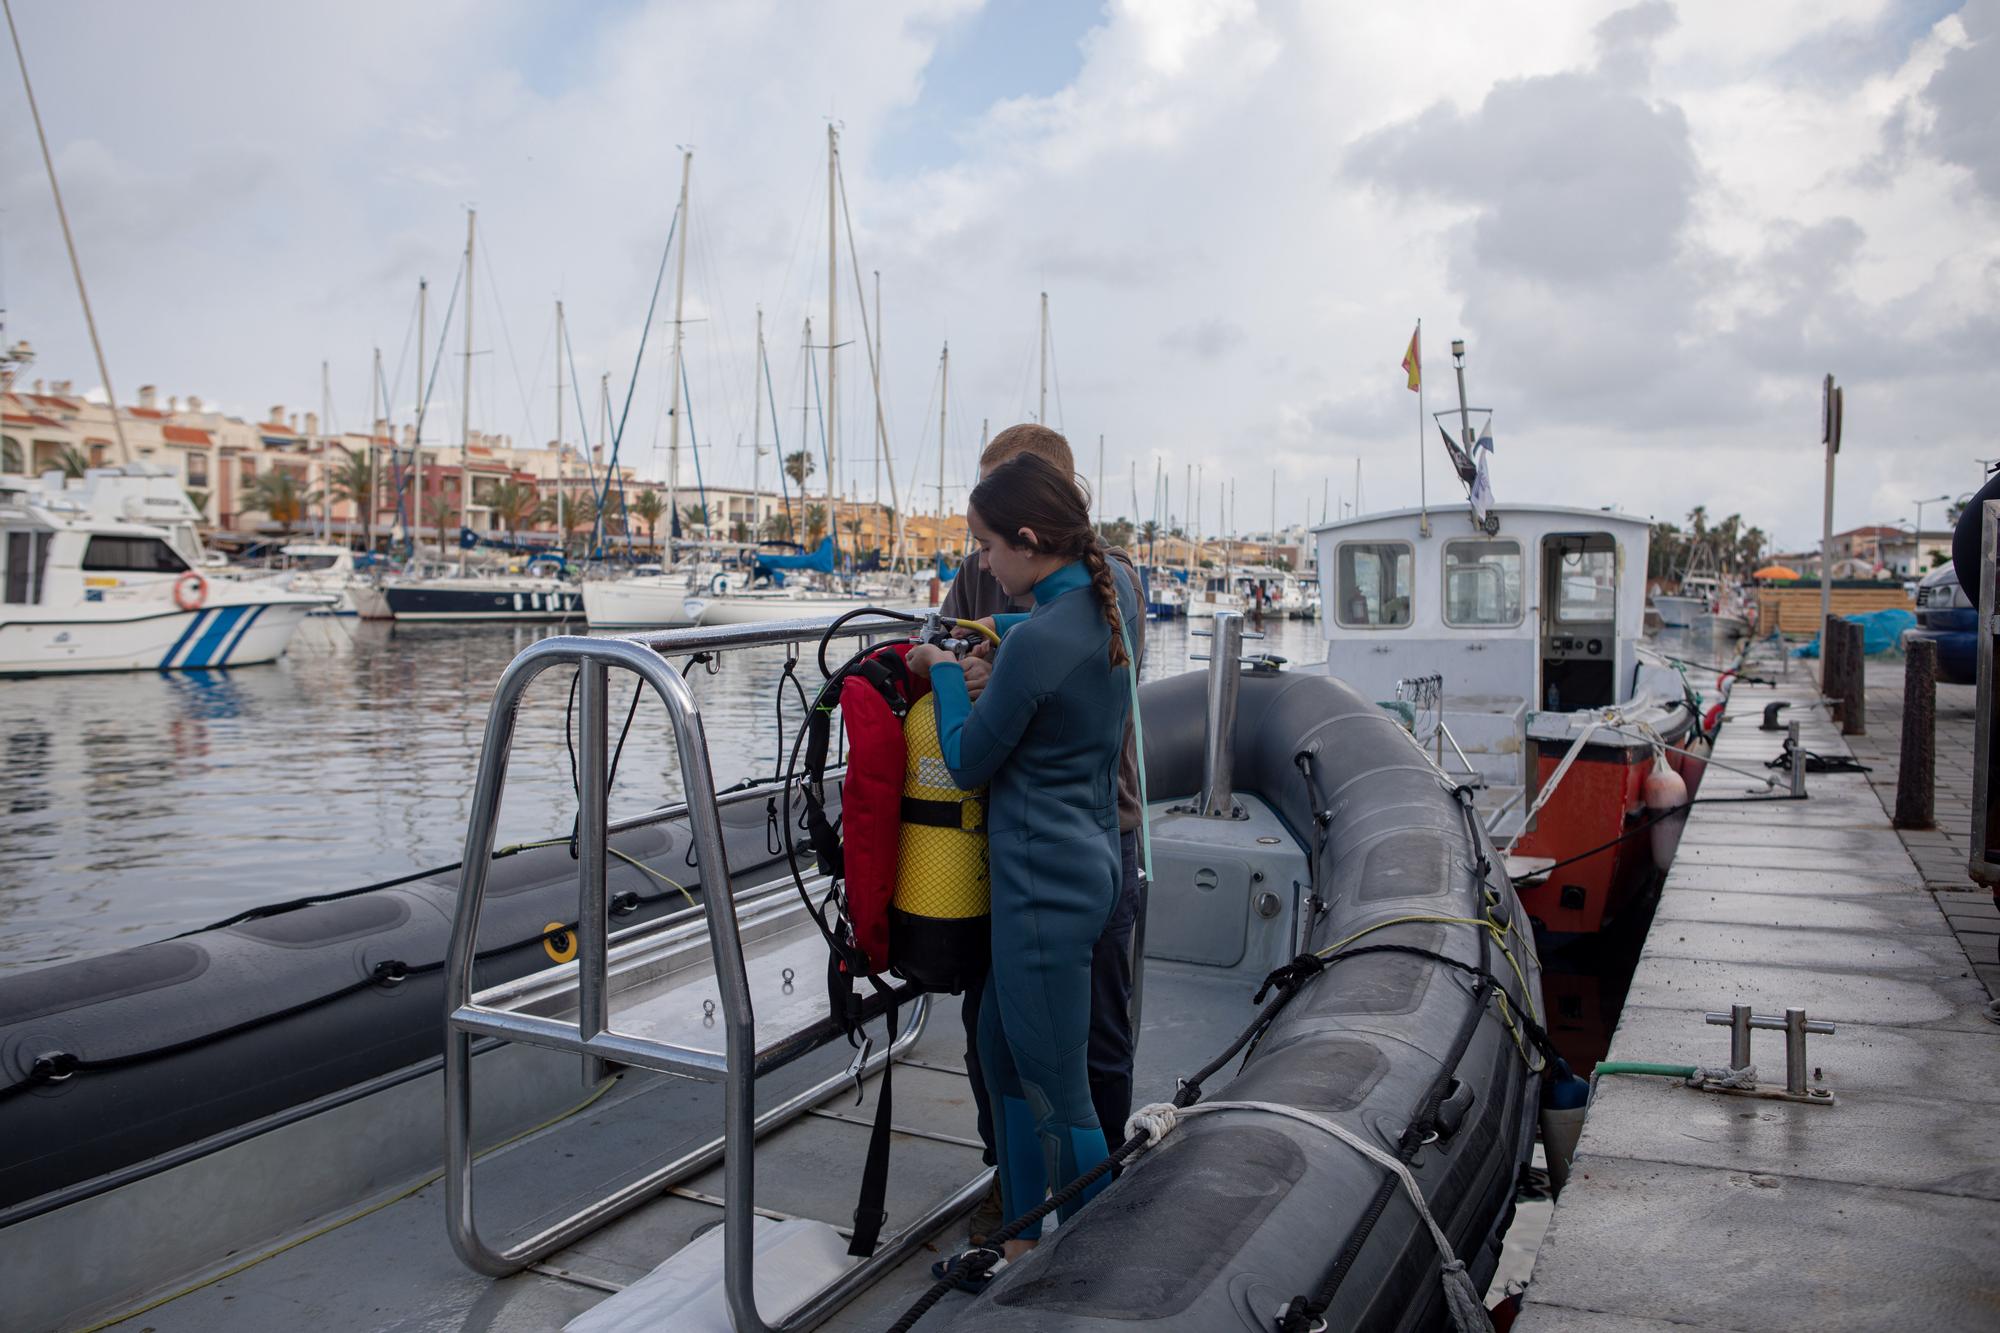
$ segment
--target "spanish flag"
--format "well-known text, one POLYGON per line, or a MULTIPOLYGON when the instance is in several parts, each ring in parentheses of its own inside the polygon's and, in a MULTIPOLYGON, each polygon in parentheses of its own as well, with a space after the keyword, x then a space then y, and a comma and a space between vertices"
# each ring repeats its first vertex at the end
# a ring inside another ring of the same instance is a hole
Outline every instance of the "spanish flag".
POLYGON ((1408 377, 1407 387, 1412 391, 1419 391, 1421 385, 1420 362, 1420 322, 1410 340, 1406 354, 1401 363, 1408 377))

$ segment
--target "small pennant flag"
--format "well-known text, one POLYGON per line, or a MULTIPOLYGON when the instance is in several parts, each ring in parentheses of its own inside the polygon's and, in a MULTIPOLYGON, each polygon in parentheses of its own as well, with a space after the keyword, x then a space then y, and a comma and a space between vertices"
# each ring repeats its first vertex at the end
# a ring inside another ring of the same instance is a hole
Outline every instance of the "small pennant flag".
POLYGON ((1438 427, 1454 469, 1462 483, 1470 487, 1476 478, 1477 468, 1461 446, 1452 437, 1449 431, 1440 423, 1438 427))
POLYGON ((1401 364, 1407 375, 1407 388, 1412 391, 1419 391, 1421 384, 1420 359, 1420 323, 1413 334, 1401 364))
POLYGON ((1475 478, 1469 496, 1476 521, 1483 525, 1495 503, 1491 485, 1487 458, 1482 455, 1479 459, 1475 478))
POLYGON ((1490 416, 1488 421, 1483 425, 1474 446, 1474 452, 1475 456, 1482 450, 1490 454, 1494 449, 1491 428, 1490 416))

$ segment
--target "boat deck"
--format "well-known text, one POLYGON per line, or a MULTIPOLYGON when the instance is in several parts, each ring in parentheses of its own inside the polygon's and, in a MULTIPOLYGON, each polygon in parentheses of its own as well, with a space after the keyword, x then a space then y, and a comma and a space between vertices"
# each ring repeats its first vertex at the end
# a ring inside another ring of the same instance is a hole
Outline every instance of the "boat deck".
MULTIPOLYGON (((1702 1014, 1747 1002, 1761 1015, 1801 1006, 1839 1031, 1809 1039, 1809 1065, 1823 1072, 1837 1099, 1830 1107, 1695 1092, 1666 1077, 1601 1077, 1574 1167, 1527 1291, 1520 1333, 1659 1329, 1801 1330, 1994 1327, 2000 1316, 1993 1257, 2000 1252, 2000 1029, 1983 1016, 1988 994, 1863 774, 1809 774, 1809 800, 1753 806, 1697 805, 1691 815, 1610 1050, 1612 1060, 1722 1065, 1729 1050, 1727 1029, 1703 1025, 1702 1014)), ((1812 680, 1795 670, 1778 690, 1738 688, 1715 758, 1759 770, 1783 738, 1758 729, 1758 712, 1774 698, 1790 700, 1807 749, 1843 756, 1850 750, 1814 701, 1812 680)), ((1784 1086, 1783 1032, 1757 1031, 1752 1048, 1762 1084, 1784 1086)), ((1740 795, 1744 782, 1711 769, 1702 796, 1740 795)))
MULTIPOLYGON (((445 1184, 439 1177, 404 1182, 372 1202, 223 1266, 222 1275, 109 1327, 167 1333, 244 1329, 543 1330, 555 1328, 629 1285, 721 1221, 722 1168, 717 1164, 522 1273, 495 1281, 462 1265, 447 1240, 445 1184)), ((512 1241, 721 1133, 720 1087, 629 1071, 594 1099, 579 1084, 576 1108, 550 1125, 481 1157, 476 1174, 478 1211, 492 1239, 512 1241)), ((958 997, 939 996, 921 1036, 897 1063, 893 1143, 884 1240, 982 1172, 958 997)), ((869 1078, 858 1102, 852 1083, 759 1141, 756 1199, 760 1210, 850 1226, 880 1079, 869 1078)), ((1149 960, 1137 1074, 1138 1103, 1170 1097, 1177 1076, 1196 1069, 1233 1038, 1254 1013, 1241 975, 1149 960)), ((820 1327, 837 1331, 886 1328, 929 1284, 929 1264, 957 1248, 965 1233, 961 1218, 820 1327)), ((845 1066, 850 1054, 843 1042, 759 1083, 760 1107, 845 1066)), ((944 1328, 969 1297, 952 1293, 920 1325, 944 1328)), ((797 992, 824 1006, 817 972, 797 992)))

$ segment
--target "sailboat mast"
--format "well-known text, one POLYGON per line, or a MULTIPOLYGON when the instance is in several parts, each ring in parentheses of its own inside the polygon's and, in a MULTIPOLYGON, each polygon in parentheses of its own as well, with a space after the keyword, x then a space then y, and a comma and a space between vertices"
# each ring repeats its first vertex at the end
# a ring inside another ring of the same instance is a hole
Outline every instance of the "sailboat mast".
MULTIPOLYGON (((471 493, 469 466, 469 455, 472 438, 471 430, 473 349, 473 320, 475 277, 475 244, 476 210, 468 209, 468 230, 465 257, 465 360, 463 384, 461 461, 459 483, 459 513, 461 525, 469 528, 471 493)), ((468 550, 461 544, 459 570, 461 578, 466 574, 468 550)), ((442 548, 444 536, 440 525, 440 543, 442 548)))
POLYGON ((880 410, 880 367, 882 351, 882 320, 880 271, 873 270, 874 296, 873 363, 872 367, 877 406, 877 445, 875 457, 873 502, 879 512, 881 503, 882 462, 886 444, 883 416, 880 410))
POLYGON ((330 395, 328 361, 322 360, 322 394, 320 415, 315 419, 317 440, 315 441, 320 458, 321 490, 321 540, 331 542, 331 451, 328 430, 330 423, 330 395))
POLYGON ((938 439, 938 524, 934 544, 938 554, 942 553, 944 538, 945 498, 945 463, 949 377, 949 345, 947 340, 941 353, 939 434, 938 439))
POLYGON ((756 310, 756 355, 751 383, 753 400, 753 483, 751 491, 748 528, 750 541, 754 544, 759 538, 762 524, 759 512, 761 504, 761 422, 764 395, 758 391, 764 358, 763 312, 760 304, 756 310))
MULTIPOLYGON (((1191 575, 1194 564, 1192 541, 1198 540, 1198 520, 1193 520, 1195 525, 1187 527, 1184 545, 1184 565, 1191 575)), ((1196 516, 1199 511, 1199 496, 1194 485, 1194 471, 1192 465, 1187 465, 1186 474, 1184 478, 1184 493, 1191 497, 1196 516)))
POLYGON ((373 520, 379 507, 379 476, 376 446, 378 430, 386 415, 380 397, 382 381, 380 347, 373 348, 373 371, 371 383, 371 405, 367 454, 367 500, 363 507, 362 526, 365 550, 373 552, 373 520))
POLYGON ((1040 366, 1040 383, 1037 419, 1038 424, 1046 425, 1046 414, 1048 379, 1049 323, 1048 295, 1045 291, 1040 294, 1040 333, 1039 344, 1040 366))
POLYGON ((557 372, 555 426, 555 445, 557 456, 555 517, 559 541, 567 548, 566 523, 566 450, 563 440, 564 348, 566 339, 564 305, 560 299, 555 302, 556 322, 555 355, 557 372))
POLYGON ((412 511, 410 519, 411 553, 413 558, 421 551, 420 530, 423 519, 423 497, 422 435, 427 397, 424 369, 424 350, 427 334, 427 280, 420 277, 417 341, 417 400, 411 458, 413 478, 412 485, 412 511))
POLYGON ((666 564, 671 568, 676 564, 672 534, 680 520, 679 506, 680 432, 683 380, 685 266, 690 222, 688 207, 692 151, 684 148, 682 176, 677 211, 678 248, 669 419, 668 515, 666 564))
POLYGON ((1100 432, 1097 454, 1096 522, 1101 528, 1105 521, 1104 487, 1105 436, 1100 432))
POLYGON ((837 214, 838 192, 838 128, 830 123, 828 127, 828 164, 827 168, 829 248, 828 263, 828 288, 826 402, 823 410, 828 472, 827 482, 828 520, 831 525, 836 555, 839 551, 837 423, 836 365, 837 351, 837 214))

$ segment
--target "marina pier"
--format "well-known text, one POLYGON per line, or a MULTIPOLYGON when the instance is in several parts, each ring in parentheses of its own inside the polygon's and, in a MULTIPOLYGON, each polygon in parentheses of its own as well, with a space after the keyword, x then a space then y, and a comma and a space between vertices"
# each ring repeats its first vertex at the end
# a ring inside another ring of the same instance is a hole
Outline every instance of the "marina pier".
MULTIPOLYGON (((2000 975, 1991 898, 1964 879, 1963 800, 1970 798, 1970 686, 1939 686, 1939 832, 1900 835, 1891 825, 1901 664, 1873 663, 1868 738, 1852 747, 1816 704, 1814 681, 1795 664, 1777 689, 1741 687, 1733 694, 1714 758, 1761 769, 1785 736, 1758 730, 1764 705, 1786 701, 1805 748, 1824 756, 1861 757, 1874 771, 1808 774, 1809 800, 1741 806, 1698 804, 1690 815, 1611 1046, 1611 1061, 1722 1066, 1730 1033, 1702 1020, 1745 1003, 1761 1016, 1799 1007, 1837 1030, 1809 1037, 1807 1080, 1832 1092, 1828 1106, 1692 1090, 1677 1079, 1606 1074, 1598 1079, 1572 1173, 1540 1252, 1516 1329, 1524 1333, 1661 1329, 1985 1328, 2000 1318, 2000 1029, 1985 1013, 2000 975)), ((1784 1087, 1785 1033, 1752 1033, 1760 1086, 1784 1087)), ((1744 783, 1712 768, 1702 794, 1719 795, 1744 783)))

